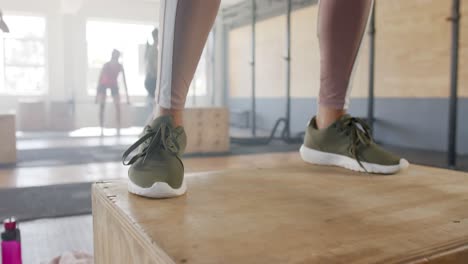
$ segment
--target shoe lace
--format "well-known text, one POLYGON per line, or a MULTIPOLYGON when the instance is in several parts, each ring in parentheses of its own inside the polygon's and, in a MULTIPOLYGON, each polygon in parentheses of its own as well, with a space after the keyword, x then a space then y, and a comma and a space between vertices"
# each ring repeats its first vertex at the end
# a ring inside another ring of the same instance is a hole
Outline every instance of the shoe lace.
POLYGON ((363 168, 367 173, 366 169, 363 165, 360 159, 360 146, 369 146, 373 141, 372 135, 371 133, 371 129, 365 121, 359 118, 351 117, 346 119, 341 122, 341 131, 342 131, 351 138, 351 143, 348 148, 348 152, 354 157, 362 169, 363 168))
POLYGON ((139 159, 143 157, 142 163, 146 162, 146 158, 152 154, 155 150, 163 149, 168 151, 175 156, 180 151, 180 147, 177 141, 177 135, 169 125, 162 123, 156 130, 147 125, 145 128, 145 134, 137 141, 124 152, 122 157, 122 161, 124 165, 131 165, 139 159), (142 150, 127 161, 128 156, 136 149, 142 145, 142 150))

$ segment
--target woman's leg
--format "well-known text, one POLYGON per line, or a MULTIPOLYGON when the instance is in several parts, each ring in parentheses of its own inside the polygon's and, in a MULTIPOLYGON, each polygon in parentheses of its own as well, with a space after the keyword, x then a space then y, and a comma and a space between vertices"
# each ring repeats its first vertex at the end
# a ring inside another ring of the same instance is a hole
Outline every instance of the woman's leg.
POLYGON ((159 114, 167 114, 172 115, 176 127, 182 125, 182 115, 189 87, 192 80, 209 33, 215 20, 219 8, 220 0, 163 0, 161 3, 161 9, 159 39, 159 58, 158 91, 155 98, 159 106, 159 114))
POLYGON ((338 166, 357 171, 388 174, 395 173, 409 165, 407 161, 384 150, 373 141, 370 129, 364 121, 346 114, 352 72, 371 9, 373 0, 321 0, 319 7, 319 21, 318 30, 321 59, 321 75, 318 116, 312 119, 307 128, 303 145, 300 150, 301 157, 304 161, 315 164, 338 166))
POLYGON ((130 164, 128 190, 132 193, 143 196, 155 198, 165 198, 177 196, 184 194, 187 188, 184 177, 184 168, 181 158, 186 146, 186 136, 182 123, 182 115, 188 90, 210 30, 213 24, 220 4, 220 0, 162 0, 161 4, 159 48, 159 69, 156 101, 159 105, 159 116, 147 125, 139 140, 132 145, 123 155, 124 164, 130 164), (137 154, 131 158, 127 159, 130 154, 137 149, 137 154))
POLYGON ((101 135, 102 136, 104 135, 103 131, 104 123, 105 103, 106 97, 105 88, 103 93, 101 88, 98 88, 98 91, 96 97, 96 101, 99 105, 99 114, 98 119, 99 117, 99 123, 101 135))
POLYGON ((120 95, 118 94, 114 95, 113 96, 113 101, 115 106, 116 116, 116 129, 118 137, 120 135, 121 123, 121 116, 120 99, 120 95))
POLYGON ((318 32, 321 61, 319 104, 317 119, 317 126, 320 128, 326 128, 346 112, 350 90, 351 75, 365 30, 373 2, 373 0, 320 0, 319 7, 318 32))

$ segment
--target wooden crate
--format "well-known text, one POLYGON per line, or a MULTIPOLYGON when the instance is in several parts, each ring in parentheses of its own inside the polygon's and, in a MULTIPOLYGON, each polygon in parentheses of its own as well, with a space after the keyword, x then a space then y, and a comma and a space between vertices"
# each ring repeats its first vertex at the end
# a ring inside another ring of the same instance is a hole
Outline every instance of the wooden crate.
POLYGON ((413 165, 405 172, 392 176, 379 176, 355 173, 337 168, 319 167, 296 162, 290 162, 274 168, 255 166, 249 169, 236 169, 191 175, 187 176, 189 190, 186 195, 178 198, 161 200, 146 199, 127 193, 125 180, 96 183, 93 187, 93 204, 95 263, 272 263, 468 263, 468 174, 459 172, 413 165))
POLYGON ((228 152, 230 148, 229 127, 229 113, 227 108, 189 108, 184 111, 184 125, 187 135, 187 144, 186 153, 219 153, 228 152))
POLYGON ((15 114, 0 114, 0 164, 9 164, 16 163, 16 137, 15 114))

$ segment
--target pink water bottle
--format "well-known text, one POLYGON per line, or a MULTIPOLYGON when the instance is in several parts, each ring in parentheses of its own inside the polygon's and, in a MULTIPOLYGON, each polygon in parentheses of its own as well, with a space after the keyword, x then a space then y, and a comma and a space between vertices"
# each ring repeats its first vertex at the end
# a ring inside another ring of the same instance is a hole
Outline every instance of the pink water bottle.
POLYGON ((22 264, 21 249, 20 231, 17 227, 16 219, 12 217, 11 218, 5 219, 3 223, 4 225, 4 231, 1 235, 2 259, 2 264, 22 264))

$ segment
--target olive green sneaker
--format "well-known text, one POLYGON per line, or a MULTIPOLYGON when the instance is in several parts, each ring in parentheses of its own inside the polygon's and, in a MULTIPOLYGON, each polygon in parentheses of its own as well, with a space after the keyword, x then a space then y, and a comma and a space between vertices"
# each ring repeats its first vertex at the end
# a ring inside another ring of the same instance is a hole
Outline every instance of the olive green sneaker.
POLYGON ((388 152, 376 144, 371 136, 370 129, 366 123, 360 119, 352 117, 348 115, 344 115, 334 123, 327 128, 319 130, 316 125, 316 118, 314 117, 310 122, 307 128, 303 144, 300 149, 300 153, 303 160, 313 164, 338 166, 356 171, 372 173, 387 174, 392 174, 408 167, 409 165, 408 161, 388 152))
POLYGON ((154 120, 150 125, 145 127, 144 131, 140 139, 127 149, 122 157, 124 165, 131 165, 128 172, 129 179, 128 184, 128 192, 151 198, 168 198, 183 195, 186 191, 187 187, 184 179, 184 167, 181 158, 186 146, 186 135, 183 127, 174 128, 171 116, 161 116, 154 120), (138 153, 132 157, 127 162, 127 157, 136 149, 138 153))

